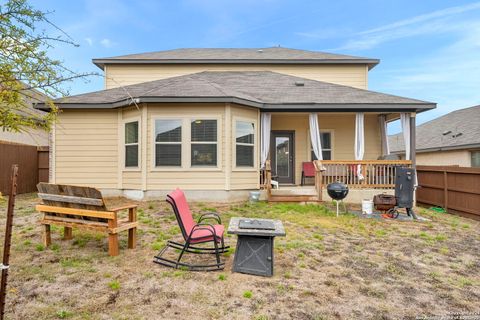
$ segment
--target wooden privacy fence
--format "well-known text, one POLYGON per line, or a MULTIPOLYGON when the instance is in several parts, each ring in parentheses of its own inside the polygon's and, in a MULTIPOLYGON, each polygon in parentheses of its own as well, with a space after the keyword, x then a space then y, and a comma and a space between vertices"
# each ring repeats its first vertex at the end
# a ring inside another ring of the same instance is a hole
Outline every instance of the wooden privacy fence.
POLYGON ((419 187, 416 192, 417 203, 427 205, 443 207, 447 212, 480 220, 480 168, 455 167, 451 166, 417 166, 418 183, 419 187))
POLYGON ((18 164, 17 193, 22 193, 35 192, 37 183, 40 182, 48 182, 48 174, 49 154, 48 147, 40 147, 25 145, 0 142, 0 193, 7 194, 10 192, 11 165, 18 164))

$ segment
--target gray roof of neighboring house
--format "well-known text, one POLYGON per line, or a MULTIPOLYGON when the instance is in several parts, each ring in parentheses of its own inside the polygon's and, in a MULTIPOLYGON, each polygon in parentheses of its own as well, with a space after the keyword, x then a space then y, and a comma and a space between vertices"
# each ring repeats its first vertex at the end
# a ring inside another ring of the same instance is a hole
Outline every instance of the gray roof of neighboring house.
MULTIPOLYGON (((198 73, 147 82, 68 97, 54 101, 61 108, 116 108, 139 103, 162 102, 190 102, 194 103, 207 102, 230 102, 260 108, 264 110, 282 110, 299 111, 308 110, 331 111, 400 111, 405 110, 418 112, 435 108, 434 103, 385 94, 341 85, 318 81, 267 71, 231 71, 211 72, 207 71, 198 73)), ((38 105, 37 108, 45 108, 45 105, 38 105)))
MULTIPOLYGON (((417 152, 421 152, 445 150, 463 149, 468 148, 480 148, 480 105, 473 107, 457 110, 418 126, 416 129, 416 144, 417 152)), ((389 136, 389 144, 391 152, 401 152, 405 150, 402 133, 389 136)))
POLYGON ((291 63, 300 64, 326 64, 330 63, 363 64, 367 64, 370 70, 381 61, 376 59, 329 53, 286 48, 280 47, 271 47, 269 48, 189 48, 160 51, 94 59, 92 60, 94 64, 103 69, 105 64, 145 64, 156 63, 167 64, 184 63, 233 63, 237 64, 241 63, 262 64, 266 63, 273 64, 287 64, 291 63))

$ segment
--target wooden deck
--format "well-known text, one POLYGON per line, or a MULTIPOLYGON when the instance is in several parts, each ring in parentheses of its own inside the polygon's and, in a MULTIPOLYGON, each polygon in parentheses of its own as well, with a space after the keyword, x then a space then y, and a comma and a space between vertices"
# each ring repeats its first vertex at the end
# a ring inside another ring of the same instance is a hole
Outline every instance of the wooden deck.
POLYGON ((322 202, 322 191, 328 184, 336 181, 340 181, 347 184, 350 189, 393 189, 395 185, 395 172, 397 167, 410 167, 412 162, 408 160, 366 160, 358 161, 354 160, 342 161, 325 160, 321 161, 316 160, 314 163, 316 173, 315 176, 315 185, 305 186, 298 186, 294 185, 282 186, 278 189, 272 188, 271 179, 271 168, 270 161, 267 161, 263 179, 262 187, 267 191, 267 197, 269 202, 322 202))

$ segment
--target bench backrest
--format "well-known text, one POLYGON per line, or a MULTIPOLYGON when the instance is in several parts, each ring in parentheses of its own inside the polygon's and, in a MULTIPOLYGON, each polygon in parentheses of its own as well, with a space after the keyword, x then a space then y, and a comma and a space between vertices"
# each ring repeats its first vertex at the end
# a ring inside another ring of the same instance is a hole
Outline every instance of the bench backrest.
MULTIPOLYGON (((44 182, 37 184, 38 195, 42 200, 44 205, 50 206, 98 211, 107 211, 105 204, 100 191, 97 189, 89 187, 66 185, 43 183, 44 182)), ((108 222, 108 220, 104 218, 99 218, 88 216, 79 216, 77 215, 73 216, 67 215, 68 217, 78 219, 104 222, 108 222)), ((49 213, 49 215, 58 216, 65 216, 64 214, 54 213, 49 213)))

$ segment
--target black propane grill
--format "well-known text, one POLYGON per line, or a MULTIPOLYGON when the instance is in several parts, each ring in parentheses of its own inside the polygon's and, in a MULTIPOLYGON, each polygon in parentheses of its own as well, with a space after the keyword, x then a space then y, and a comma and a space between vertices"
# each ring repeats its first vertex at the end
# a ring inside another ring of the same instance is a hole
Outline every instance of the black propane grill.
POLYGON ((339 201, 342 201, 348 194, 349 190, 347 185, 341 182, 337 181, 338 182, 334 182, 327 185, 327 192, 330 197, 334 200, 336 200, 337 212, 337 216, 338 218, 339 210, 339 201))

